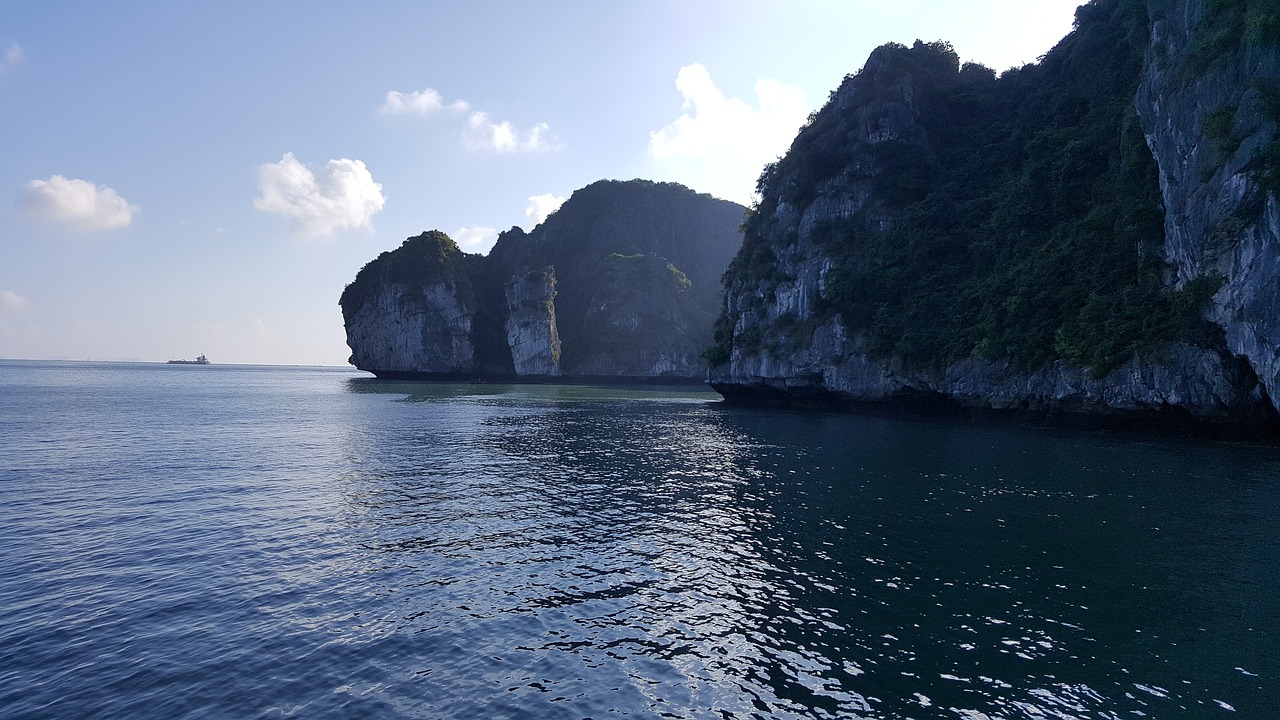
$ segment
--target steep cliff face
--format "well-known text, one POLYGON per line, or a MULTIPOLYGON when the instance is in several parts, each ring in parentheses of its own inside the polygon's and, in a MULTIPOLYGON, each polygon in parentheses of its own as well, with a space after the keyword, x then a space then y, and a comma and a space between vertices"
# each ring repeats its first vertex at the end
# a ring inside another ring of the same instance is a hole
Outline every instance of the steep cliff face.
POLYGON ((614 252, 598 265, 599 282, 587 299, 579 337, 590 338, 590 343, 580 343, 578 351, 569 359, 578 374, 660 377, 665 376, 695 377, 706 369, 701 354, 709 344, 712 324, 703 311, 703 319, 691 318, 685 303, 692 284, 687 276, 664 258, 641 254, 626 256, 614 252))
POLYGON ((1202 45, 1206 1, 1176 0, 1150 22, 1144 4, 1127 0, 1096 0, 1077 11, 1077 28, 1038 64, 996 76, 982 66, 961 65, 945 43, 880 47, 801 131, 787 156, 766 170, 760 181, 761 200, 745 224, 744 246, 729 269, 708 379, 731 400, 792 403, 879 402, 908 398, 964 407, 1135 416, 1160 414, 1255 427, 1275 422, 1280 314, 1275 193, 1262 162, 1280 157, 1273 120, 1266 112, 1275 47, 1227 46, 1207 69, 1180 59, 1202 45), (1212 148, 1205 136, 1225 114, 1231 108, 1227 148, 1212 148))
POLYGON ((559 374, 561 347, 557 328, 554 304, 556 279, 553 266, 512 277, 505 287, 505 294, 507 315, 506 332, 515 371, 519 376, 555 376, 559 374))
POLYGON ((554 215, 528 233, 516 228, 501 234, 489 256, 462 255, 442 233, 428 233, 450 248, 441 264, 420 263, 418 250, 398 250, 370 263, 344 293, 342 303, 354 365, 378 374, 398 375, 456 373, 494 376, 701 380, 706 370, 705 351, 719 304, 719 279, 742 241, 739 226, 746 208, 668 183, 602 181, 575 192, 554 215))
POLYGON ((396 250, 384 253, 363 268, 353 283, 348 286, 341 299, 349 347, 354 351, 349 361, 356 367, 389 375, 419 372, 445 374, 470 372, 474 364, 472 322, 475 311, 470 285, 462 266, 462 253, 444 233, 432 232, 407 240, 396 250))
POLYGON ((500 236, 487 261, 510 276, 529 267, 554 266, 557 283, 554 311, 562 350, 560 373, 567 376, 702 379, 707 369, 703 357, 720 303, 720 278, 741 243, 740 225, 746 208, 669 183, 601 181, 576 191, 557 212, 528 234, 516 228, 500 236))
POLYGON ((1201 278, 1219 278, 1224 282, 1214 296, 1208 316, 1223 329, 1230 352, 1248 361, 1268 395, 1280 406, 1280 213, 1275 184, 1280 151, 1276 132, 1280 117, 1280 30, 1275 14, 1262 12, 1265 4, 1181 0, 1153 12, 1151 39, 1137 102, 1147 139, 1160 167, 1160 185, 1165 206, 1166 254, 1181 283, 1201 278), (1217 33, 1227 33, 1234 43, 1214 43, 1217 33))

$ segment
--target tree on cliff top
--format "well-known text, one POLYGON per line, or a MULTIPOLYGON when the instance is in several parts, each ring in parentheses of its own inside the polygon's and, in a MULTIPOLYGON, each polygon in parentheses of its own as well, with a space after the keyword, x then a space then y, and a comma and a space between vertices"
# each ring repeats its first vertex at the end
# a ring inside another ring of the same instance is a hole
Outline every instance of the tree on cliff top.
POLYGON ((474 295, 462 252, 453 240, 444 232, 433 230, 405 240, 398 249, 381 253, 361 269, 354 280, 345 287, 339 301, 345 315, 354 315, 378 286, 393 283, 427 283, 443 279, 455 284, 460 298, 474 306, 474 295))

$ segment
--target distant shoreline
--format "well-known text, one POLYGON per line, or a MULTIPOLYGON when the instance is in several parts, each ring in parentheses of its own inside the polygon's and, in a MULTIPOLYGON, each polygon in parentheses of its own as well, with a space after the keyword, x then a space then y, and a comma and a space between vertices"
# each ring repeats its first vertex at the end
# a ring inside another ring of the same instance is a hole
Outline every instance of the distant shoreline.
MULTIPOLYGON (((0 358, 0 362, 59 363, 158 365, 181 365, 184 363, 171 363, 165 360, 127 359, 67 358, 7 358, 0 358)), ((317 368, 349 370, 361 372, 368 372, 347 364, 334 365, 295 363, 235 362, 219 362, 200 367, 284 367, 317 368)))

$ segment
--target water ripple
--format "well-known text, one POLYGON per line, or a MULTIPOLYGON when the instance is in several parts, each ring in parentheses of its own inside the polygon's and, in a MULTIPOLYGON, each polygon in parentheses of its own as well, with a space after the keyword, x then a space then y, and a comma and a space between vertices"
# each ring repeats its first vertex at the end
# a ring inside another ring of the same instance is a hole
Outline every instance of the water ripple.
POLYGON ((0 715, 7 717, 490 717, 1072 718, 1260 716, 1276 696, 1277 558, 1280 461, 1271 451, 1216 446, 1176 447, 1017 429, 725 408, 703 393, 614 389, 368 383, 334 371, 224 368, 202 375, 106 367, 0 366, 0 420, 9 437, 0 449, 0 611, 0 715))

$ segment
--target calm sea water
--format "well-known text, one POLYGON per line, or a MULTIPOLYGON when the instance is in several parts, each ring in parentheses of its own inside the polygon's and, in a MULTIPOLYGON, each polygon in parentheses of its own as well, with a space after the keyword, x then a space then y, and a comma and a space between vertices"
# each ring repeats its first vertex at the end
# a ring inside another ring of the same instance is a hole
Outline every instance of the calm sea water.
POLYGON ((1280 450, 1237 445, 1181 444, 967 423, 728 408, 707 392, 381 382, 341 369, 0 362, 0 718, 606 718, 1154 718, 1277 717, 1280 681, 1280 450))

